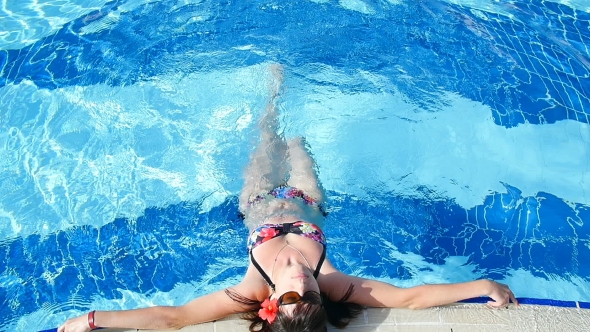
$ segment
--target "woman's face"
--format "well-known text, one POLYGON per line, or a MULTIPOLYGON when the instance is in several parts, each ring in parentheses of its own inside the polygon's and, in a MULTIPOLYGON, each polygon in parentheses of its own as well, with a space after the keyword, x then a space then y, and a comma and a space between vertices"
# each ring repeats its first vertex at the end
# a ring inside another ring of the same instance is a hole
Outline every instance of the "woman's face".
MULTIPOLYGON (((275 276, 275 293, 272 294, 271 299, 278 299, 283 294, 290 291, 297 291, 301 296, 308 291, 313 291, 320 292, 319 286, 316 280, 313 276, 313 272, 307 266, 299 264, 289 264, 282 272, 275 276)), ((291 314, 296 305, 284 305, 279 308, 285 313, 291 314)))

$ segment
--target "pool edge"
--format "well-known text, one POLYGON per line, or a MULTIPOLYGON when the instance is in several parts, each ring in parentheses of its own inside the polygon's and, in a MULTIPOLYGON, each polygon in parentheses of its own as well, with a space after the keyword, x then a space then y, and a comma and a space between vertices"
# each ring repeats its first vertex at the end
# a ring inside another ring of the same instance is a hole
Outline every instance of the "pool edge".
MULTIPOLYGON (((483 304, 462 302, 446 306, 420 310, 380 308, 367 308, 342 331, 360 332, 365 331, 431 331, 462 332, 521 331, 583 331, 584 327, 590 326, 590 311, 580 306, 557 306, 545 304, 524 304, 517 306, 511 304, 507 308, 493 309, 483 304)), ((240 319, 237 314, 218 321, 186 327, 178 331, 185 332, 203 332, 248 331, 248 326, 246 321, 240 319)), ((104 329, 105 332, 125 332, 138 331, 134 329, 104 329)), ((330 326, 327 331, 341 331, 330 326)), ((147 330, 153 332, 159 332, 164 330, 147 330)))

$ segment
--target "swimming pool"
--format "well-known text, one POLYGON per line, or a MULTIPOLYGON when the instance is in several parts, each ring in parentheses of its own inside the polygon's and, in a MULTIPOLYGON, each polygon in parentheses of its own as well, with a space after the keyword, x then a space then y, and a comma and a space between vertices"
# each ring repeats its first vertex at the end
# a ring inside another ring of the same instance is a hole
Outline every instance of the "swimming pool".
POLYGON ((1 141, 0 280, 0 326, 7 331, 33 331, 58 325, 66 318, 91 309, 116 309, 158 304, 177 304, 236 282, 246 269, 245 228, 237 217, 237 195, 241 187, 241 172, 257 139, 256 120, 266 101, 267 64, 280 61, 287 69, 281 108, 286 136, 305 135, 319 164, 321 179, 329 194, 329 216, 326 223, 332 263, 346 273, 380 278, 400 286, 491 278, 511 284, 517 296, 590 302, 590 8, 582 2, 492 1, 297 1, 283 2, 149 1, 68 1, 54 7, 48 2, 7 2, 1 13, 0 76, 1 141))

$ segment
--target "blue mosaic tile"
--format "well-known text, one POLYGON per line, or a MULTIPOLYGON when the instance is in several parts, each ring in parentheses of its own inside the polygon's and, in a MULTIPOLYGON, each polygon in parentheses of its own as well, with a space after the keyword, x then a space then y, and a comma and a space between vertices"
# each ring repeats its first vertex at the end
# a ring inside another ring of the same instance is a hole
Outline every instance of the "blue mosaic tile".
POLYGON ((563 301, 557 300, 539 299, 529 298, 526 298, 522 299, 518 299, 520 304, 541 305, 546 305, 560 307, 576 308, 577 306, 576 302, 574 301, 563 301))
MULTIPOLYGON (((570 301, 565 301, 545 299, 527 298, 517 298, 518 304, 527 305, 545 305, 550 306, 572 308, 576 308, 579 302, 581 309, 582 307, 582 302, 570 301)), ((461 303, 480 303, 484 304, 493 299, 486 297, 480 297, 476 298, 459 301, 461 303)))
MULTIPOLYGON (((550 2, 512 3, 504 8, 507 15, 485 12, 460 5, 437 3, 426 10, 419 2, 406 4, 412 8, 401 11, 384 3, 377 6, 370 23, 362 13, 347 10, 338 5, 294 2, 272 14, 272 20, 268 19, 268 13, 239 3, 209 3, 183 8, 199 10, 203 6, 226 18, 217 22, 205 21, 198 25, 178 26, 186 13, 165 2, 149 3, 134 11, 122 13, 117 24, 94 33, 80 34, 85 27, 118 8, 118 1, 113 1, 100 10, 72 22, 54 34, 22 49, 0 52, 0 85, 32 80, 39 88, 55 89, 62 86, 101 84, 128 85, 163 73, 167 67, 158 65, 160 60, 189 53, 215 54, 222 50, 226 58, 208 57, 207 69, 219 64, 253 64, 269 60, 257 53, 235 50, 238 46, 252 44, 251 36, 274 34, 276 39, 258 38, 256 48, 262 53, 273 54, 272 50, 281 49, 283 54, 297 54, 301 59, 287 56, 280 60, 295 66, 310 62, 338 64, 342 69, 362 67, 389 78, 405 94, 427 109, 433 102, 424 99, 424 93, 437 93, 441 88, 490 105, 495 123, 510 128, 527 121, 536 124, 568 119, 571 109, 588 114, 586 102, 571 101, 565 96, 573 91, 582 96, 588 96, 590 80, 587 56, 590 37, 588 14, 563 5, 550 2), (551 93, 548 105, 562 105, 565 109, 561 115, 553 113, 549 120, 542 120, 540 112, 549 106, 545 104, 531 105, 525 99, 536 100, 545 98, 546 89, 514 84, 513 79, 506 79, 499 72, 516 72, 516 77, 527 83, 529 73, 542 76, 534 84, 552 86, 561 93, 551 93), (178 31, 184 29, 184 33, 172 35, 157 41, 146 42, 165 31, 178 31), (399 71, 399 67, 415 79, 410 84, 399 80, 399 71), (231 19, 234 12, 243 12, 248 21, 237 21, 231 19), (338 28, 326 25, 325 16, 339 22, 338 28), (305 34, 288 29, 305 25, 305 34), (247 35, 234 33, 239 28, 249 31, 247 35), (139 53, 134 51, 146 43, 150 45, 139 53), (558 73, 572 74, 576 79, 568 79, 558 73), (289 24, 296 16, 300 25, 289 24), (562 91, 563 86, 570 86, 572 91, 562 91), (362 62, 350 54, 362 55, 362 62)), ((188 68, 198 70, 205 64, 193 63, 188 68)), ((584 122, 588 121, 586 116, 576 118, 584 122)))

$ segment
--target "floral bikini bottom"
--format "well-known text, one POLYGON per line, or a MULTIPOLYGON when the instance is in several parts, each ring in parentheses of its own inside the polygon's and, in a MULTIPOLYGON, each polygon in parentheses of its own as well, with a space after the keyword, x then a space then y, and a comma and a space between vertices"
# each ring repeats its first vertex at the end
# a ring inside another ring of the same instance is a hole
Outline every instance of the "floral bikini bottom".
POLYGON ((249 201, 249 205, 253 205, 264 200, 269 197, 273 197, 279 199, 300 199, 307 205, 313 206, 317 206, 319 210, 323 216, 327 216, 327 212, 326 212, 323 204, 318 204, 317 199, 305 194, 303 190, 290 186, 286 185, 282 185, 262 195, 257 195, 253 200, 249 201))

